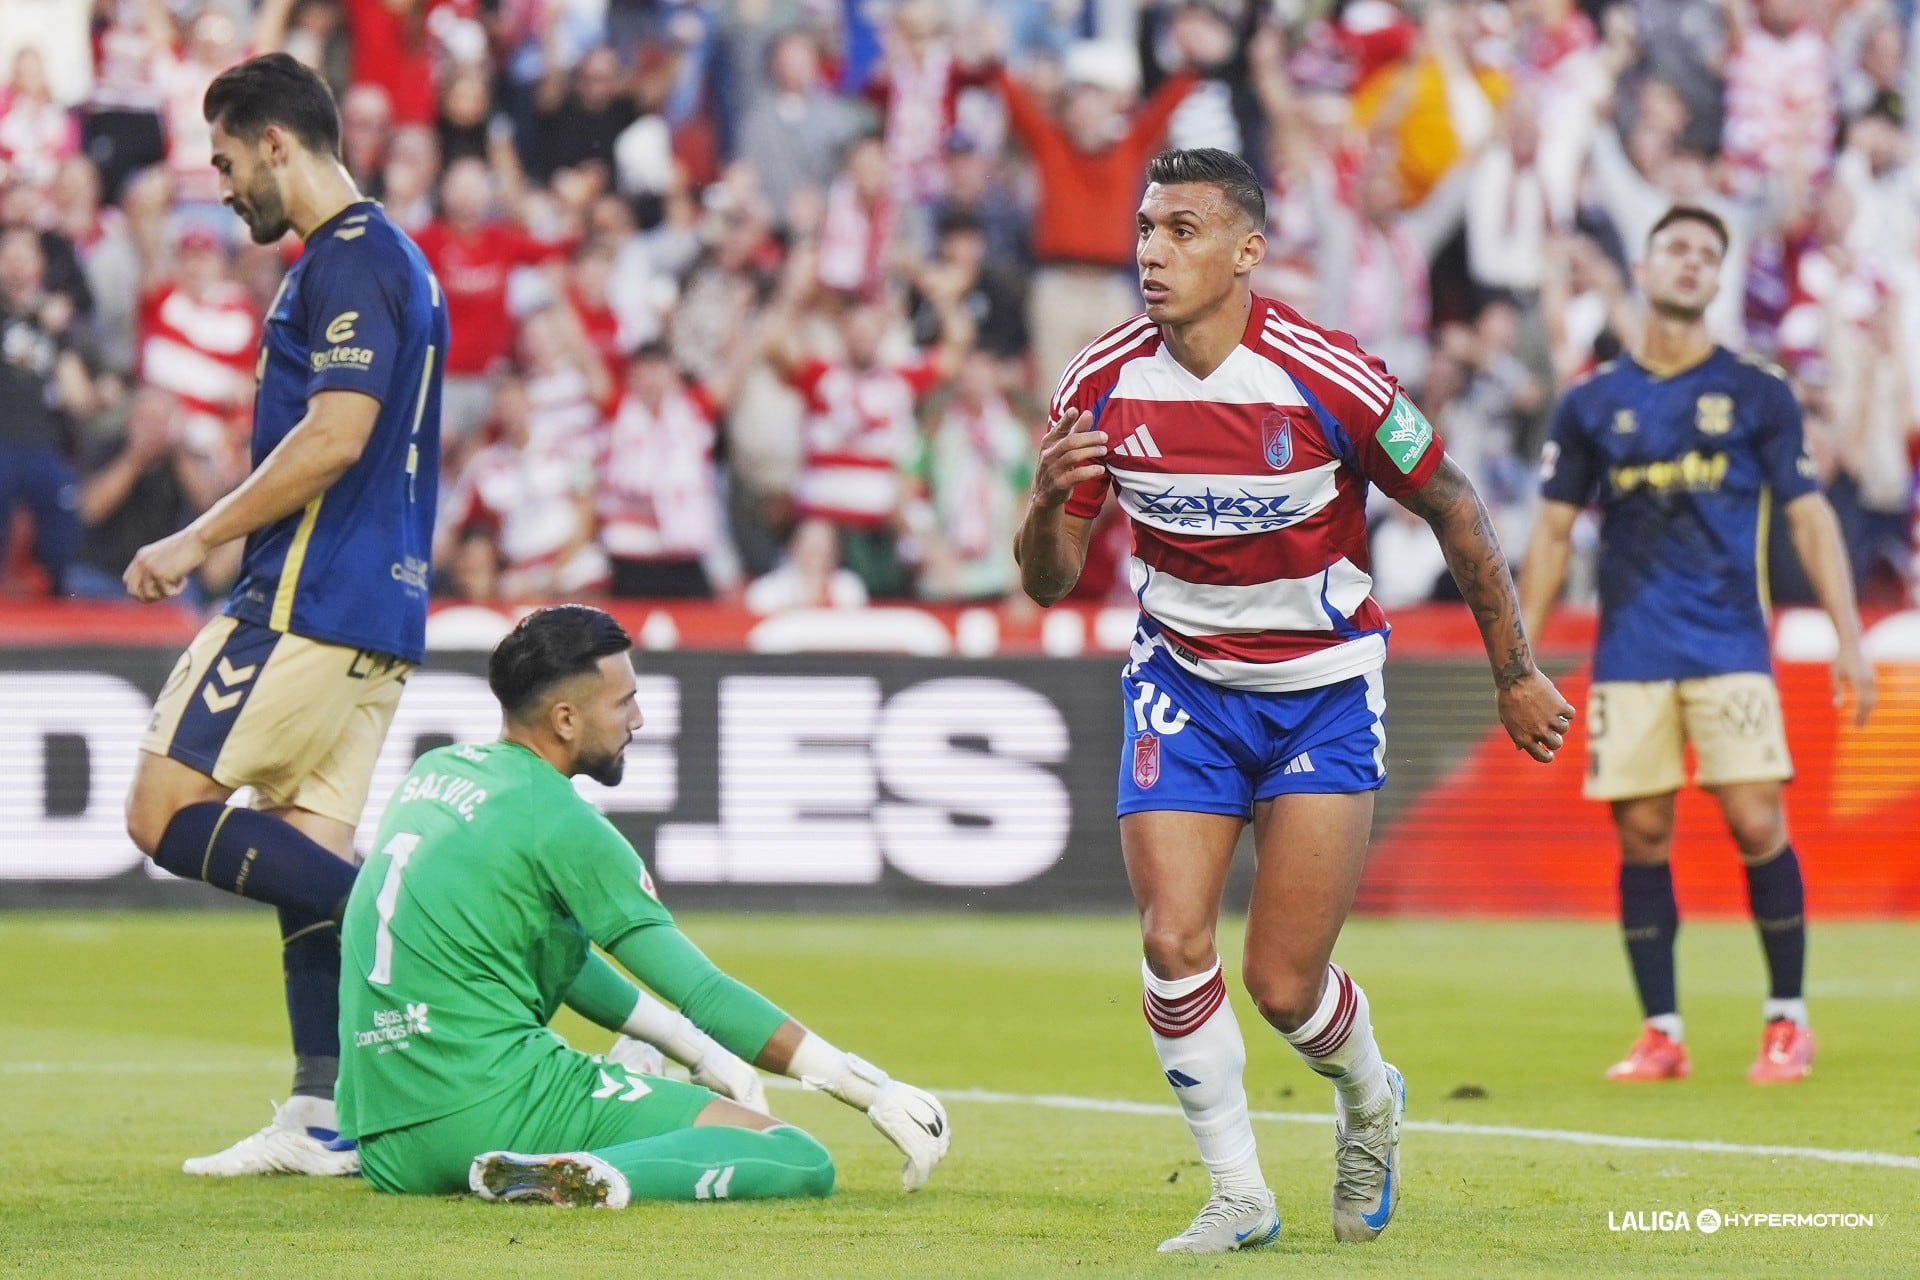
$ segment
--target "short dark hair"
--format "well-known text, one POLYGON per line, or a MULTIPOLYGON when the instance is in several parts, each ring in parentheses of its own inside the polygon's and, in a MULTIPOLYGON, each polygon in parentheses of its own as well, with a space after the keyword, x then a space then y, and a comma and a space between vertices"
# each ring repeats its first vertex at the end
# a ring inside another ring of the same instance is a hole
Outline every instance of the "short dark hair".
POLYGON ((1670 207, 1656 222, 1648 234, 1647 240, 1649 245, 1665 228, 1680 222, 1692 221, 1707 226, 1718 238, 1723 256, 1730 246, 1730 235, 1726 223, 1718 214, 1702 206, 1687 204, 1677 204, 1670 207))
POLYGON ((628 651, 632 646, 631 638, 619 622, 603 610, 582 604, 566 604, 540 609, 524 617, 494 649, 489 660, 488 684, 508 717, 518 718, 531 709, 539 697, 559 682, 592 671, 602 657, 628 651))
POLYGON ((241 62, 218 75, 208 87, 203 100, 204 119, 249 142, 256 141, 268 125, 278 125, 289 131, 311 152, 339 157, 341 130, 337 106, 327 83, 315 72, 285 53, 271 53, 241 62))
POLYGON ((1164 151, 1153 157, 1148 164, 1146 177, 1149 183, 1165 185, 1203 183, 1216 185, 1236 207, 1248 217, 1256 230, 1264 230, 1267 218, 1265 193, 1258 177, 1248 162, 1235 153, 1217 148, 1190 148, 1164 151))

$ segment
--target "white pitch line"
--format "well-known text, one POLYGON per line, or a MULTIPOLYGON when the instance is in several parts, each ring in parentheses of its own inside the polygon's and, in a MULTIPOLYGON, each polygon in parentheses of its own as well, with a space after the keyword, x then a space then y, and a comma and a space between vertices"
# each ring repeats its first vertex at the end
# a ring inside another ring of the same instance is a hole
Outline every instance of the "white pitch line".
MULTIPOLYGON (((1405 1130, 1459 1136, 1511 1138, 1620 1149, 1685 1151, 1718 1154, 1796 1158, 1834 1163, 1920 1170, 1920 1157, 1882 1152, 1775 1145, 1750 1145, 1711 1140, 1672 1139, 1499 1125, 1414 1120, 1403 1122, 1405 1130)), ((1030 1105, 1049 1109, 1131 1115, 1179 1117, 1182 1111, 1175 1105, 1060 1095, 1029 1095, 970 1089, 940 1093, 943 1100, 1009 1105, 1030 1105)), ((1253 1120, 1326 1126, 1332 1118, 1328 1113, 1253 1111, 1253 1120)))
MULTIPOLYGON (((1402 1123, 1405 1130, 1453 1136, 1504 1138, 1626 1150, 1654 1150, 1803 1159, 1829 1163, 1920 1170, 1920 1157, 1886 1152, 1667 1138, 1457 1122, 1408 1120, 1402 1123)), ((1171 1104, 1050 1094, 1019 1094, 980 1089, 939 1091, 942 1100, 997 1105, 1020 1105, 1066 1111, 1175 1118, 1182 1116, 1181 1109, 1171 1104)), ((247 1072, 279 1068, 279 1061, 242 1062, 234 1061, 104 1063, 81 1060, 0 1062, 0 1075, 87 1073, 114 1075, 134 1074, 247 1072)), ((1332 1117, 1326 1112, 1253 1111, 1250 1118, 1263 1122, 1326 1125, 1332 1117)), ((800 1083, 783 1078, 762 1076, 769 1088, 801 1090, 800 1083)))

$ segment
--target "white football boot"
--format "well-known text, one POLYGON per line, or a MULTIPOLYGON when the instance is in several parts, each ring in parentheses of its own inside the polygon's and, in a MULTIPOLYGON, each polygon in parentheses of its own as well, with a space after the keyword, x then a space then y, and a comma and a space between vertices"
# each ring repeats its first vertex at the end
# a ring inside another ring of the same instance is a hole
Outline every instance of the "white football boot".
POLYGON ((1186 1230, 1158 1245, 1158 1252, 1206 1254, 1255 1249, 1271 1245, 1280 1237, 1282 1225, 1273 1193, 1265 1190, 1259 1197, 1238 1196, 1215 1191, 1186 1230))
POLYGON ((316 1176, 352 1176, 361 1172, 357 1145, 329 1128, 305 1124, 315 1100, 296 1098, 275 1107, 272 1123, 217 1154, 185 1160, 181 1168, 185 1174, 207 1176, 238 1176, 276 1174, 302 1174, 316 1176))
POLYGON ((1342 1242, 1365 1242, 1374 1239, 1388 1226, 1400 1195, 1399 1141, 1406 1105, 1406 1085, 1401 1072, 1391 1064, 1384 1065, 1391 1092, 1389 1104, 1367 1122, 1350 1124, 1336 1103, 1336 1171, 1332 1199, 1332 1218, 1335 1237, 1342 1242))

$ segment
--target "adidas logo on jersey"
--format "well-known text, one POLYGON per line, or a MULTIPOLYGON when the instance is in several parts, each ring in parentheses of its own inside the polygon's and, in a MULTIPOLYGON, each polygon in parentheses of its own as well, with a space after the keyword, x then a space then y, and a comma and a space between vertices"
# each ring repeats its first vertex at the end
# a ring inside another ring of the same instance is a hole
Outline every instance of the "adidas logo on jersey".
POLYGON ((1282 771, 1283 775, 1288 774, 1311 773, 1316 771, 1308 753, 1303 753, 1288 761, 1282 771))
POLYGON ((1159 458, 1163 456, 1148 427, 1143 423, 1114 450, 1115 455, 1122 456, 1148 458, 1159 458))

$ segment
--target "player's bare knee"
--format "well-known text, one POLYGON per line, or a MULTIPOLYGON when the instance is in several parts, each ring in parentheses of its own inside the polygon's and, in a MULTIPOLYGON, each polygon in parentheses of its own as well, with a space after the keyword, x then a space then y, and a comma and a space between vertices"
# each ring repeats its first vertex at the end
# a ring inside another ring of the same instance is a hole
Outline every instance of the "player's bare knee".
POLYGON ((126 801, 125 816, 126 831, 137 848, 149 858, 154 857, 176 810, 162 798, 137 786, 130 791, 126 801))
POLYGON ((1149 969, 1160 979, 1174 980, 1206 972, 1216 961, 1215 941, 1210 932, 1150 927, 1143 931, 1143 951, 1149 969))
POLYGON ((1669 861, 1671 852, 1673 833, 1671 814, 1628 810, 1617 815, 1616 827, 1622 861, 1629 865, 1655 865, 1669 861))
POLYGON ((1286 969, 1266 969, 1249 966, 1243 977, 1246 988, 1260 1014, 1271 1025, 1284 1033, 1296 1030, 1310 1019, 1321 1001, 1325 968, 1308 977, 1286 969))
POLYGON ((1784 814, 1779 807, 1768 810, 1728 815, 1728 825, 1743 861, 1756 862, 1768 860, 1788 843, 1784 814))

